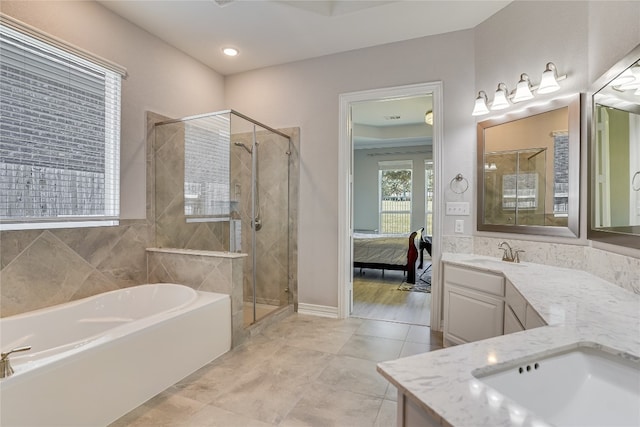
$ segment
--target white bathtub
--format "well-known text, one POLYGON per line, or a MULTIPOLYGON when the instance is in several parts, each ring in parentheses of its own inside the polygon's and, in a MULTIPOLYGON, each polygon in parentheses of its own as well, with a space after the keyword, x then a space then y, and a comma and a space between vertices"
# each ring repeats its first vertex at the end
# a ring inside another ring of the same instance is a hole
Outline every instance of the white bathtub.
POLYGON ((4 427, 17 426, 105 426, 191 373, 228 351, 231 346, 231 311, 229 295, 197 291, 185 286, 173 284, 155 284, 138 286, 110 292, 40 310, 0 319, 0 348, 3 353, 20 346, 32 345, 31 351, 11 354, 10 359, 15 372, 12 376, 0 380, 0 425, 4 427))

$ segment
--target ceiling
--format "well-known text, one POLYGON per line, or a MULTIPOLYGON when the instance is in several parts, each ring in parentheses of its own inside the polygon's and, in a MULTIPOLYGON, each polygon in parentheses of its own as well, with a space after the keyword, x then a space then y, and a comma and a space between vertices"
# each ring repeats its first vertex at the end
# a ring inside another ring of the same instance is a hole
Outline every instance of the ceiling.
POLYGON ((475 27, 511 2, 494 0, 448 1, 417 0, 413 1, 378 1, 356 0, 345 1, 307 0, 288 1, 270 0, 98 0, 102 5, 173 46, 195 58, 224 75, 341 52, 475 27), (222 47, 236 47, 241 53, 235 57, 227 57, 222 54, 222 47))
POLYGON ((393 147, 425 145, 431 145, 432 139, 432 126, 425 123, 425 116, 427 112, 432 111, 432 95, 420 95, 418 96, 353 103, 352 108, 353 137, 354 149, 384 148, 393 147))
MULTIPOLYGON (((98 0, 102 5, 171 45, 197 59, 223 75, 228 75, 265 67, 394 42, 472 28, 508 5, 512 1, 458 0, 454 1, 412 0, 403 1, 329 0, 98 0), (228 57, 222 54, 223 47, 235 47, 241 52, 237 57, 228 57)), ((381 148, 431 144, 432 127, 425 124, 424 114, 431 109, 431 95, 366 103, 353 107, 354 148, 381 148)))

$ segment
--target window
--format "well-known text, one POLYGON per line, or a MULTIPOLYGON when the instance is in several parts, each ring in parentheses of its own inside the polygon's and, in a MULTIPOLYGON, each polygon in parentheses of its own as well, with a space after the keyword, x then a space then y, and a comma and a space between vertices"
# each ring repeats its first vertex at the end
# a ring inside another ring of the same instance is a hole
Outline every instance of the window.
POLYGON ((187 222, 201 222, 228 221, 230 213, 230 199, 229 195, 230 181, 230 119, 229 114, 198 119, 196 124, 189 122, 185 122, 185 167, 184 200, 185 214, 187 222))
POLYGON ((81 56, 61 48, 62 42, 50 43, 50 36, 37 37, 37 31, 31 29, 25 32, 6 24, 5 16, 0 27, 0 229, 53 228, 118 224, 119 210, 120 83, 123 71, 115 71, 81 56))
POLYGON ((433 160, 425 160, 425 229, 424 234, 427 236, 433 236, 433 207, 434 185, 434 177, 433 160))
POLYGON ((381 161, 379 164, 379 187, 380 201, 379 205, 380 219, 380 229, 382 234, 388 234, 409 233, 411 230, 411 211, 412 189, 412 161, 381 161))

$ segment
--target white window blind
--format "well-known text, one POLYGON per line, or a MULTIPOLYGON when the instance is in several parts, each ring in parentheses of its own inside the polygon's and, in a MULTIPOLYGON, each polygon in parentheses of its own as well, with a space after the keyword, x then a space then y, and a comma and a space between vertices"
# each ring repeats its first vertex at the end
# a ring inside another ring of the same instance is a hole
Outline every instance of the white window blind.
POLYGON ((117 224, 119 213, 120 86, 121 74, 5 25, 0 25, 0 217, 2 229, 38 228, 117 224))
POLYGON ((197 119, 193 122, 185 122, 185 177, 184 190, 185 214, 187 222, 202 221, 220 221, 229 219, 230 211, 230 128, 229 116, 220 115, 197 119))

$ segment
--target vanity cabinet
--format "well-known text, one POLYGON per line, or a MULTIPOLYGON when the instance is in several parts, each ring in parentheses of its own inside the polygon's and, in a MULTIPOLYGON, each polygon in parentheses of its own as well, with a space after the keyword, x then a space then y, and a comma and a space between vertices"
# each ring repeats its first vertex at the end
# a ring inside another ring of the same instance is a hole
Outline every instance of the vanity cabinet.
POLYGON ((444 263, 444 340, 446 345, 467 343, 505 334, 512 333, 547 325, 541 317, 518 291, 513 284, 502 275, 495 274, 469 267, 462 267, 444 263))
POLYGON ((518 292, 513 284, 509 280, 505 280, 505 299, 504 322, 504 334, 507 334, 546 325, 544 321, 534 309, 529 305, 524 297, 518 292))
POLYGON ((503 276, 469 268, 466 268, 445 264, 444 269, 444 336, 445 344, 461 344, 498 336, 503 334, 504 314, 504 284, 505 280, 503 276))

